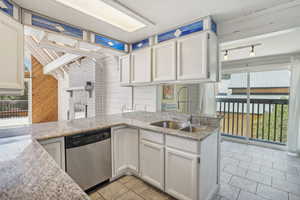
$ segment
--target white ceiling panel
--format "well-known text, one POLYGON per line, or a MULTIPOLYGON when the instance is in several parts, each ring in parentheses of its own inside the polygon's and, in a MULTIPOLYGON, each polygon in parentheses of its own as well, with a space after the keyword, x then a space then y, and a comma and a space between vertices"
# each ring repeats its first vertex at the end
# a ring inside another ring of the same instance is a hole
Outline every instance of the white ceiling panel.
POLYGON ((234 19, 252 14, 274 6, 290 2, 292 0, 253 0, 249 1, 235 0, 219 1, 221 0, 119 0, 119 2, 138 14, 146 18, 155 23, 155 26, 150 25, 133 33, 129 33, 97 19, 79 12, 71 8, 66 7, 58 3, 54 0, 13 0, 18 4, 25 8, 66 22, 99 33, 127 42, 133 42, 147 37, 174 27, 194 20, 208 15, 212 15, 216 22, 220 23, 224 21, 234 19))

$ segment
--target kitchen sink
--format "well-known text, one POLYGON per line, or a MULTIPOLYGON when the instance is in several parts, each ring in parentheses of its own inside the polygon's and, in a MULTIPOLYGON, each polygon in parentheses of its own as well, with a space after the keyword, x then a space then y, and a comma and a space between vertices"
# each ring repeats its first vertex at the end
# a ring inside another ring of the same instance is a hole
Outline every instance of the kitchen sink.
POLYGON ((165 128, 176 129, 181 129, 186 127, 186 123, 182 122, 174 121, 165 120, 167 121, 162 121, 151 123, 150 125, 161 127, 165 128))
POLYGON ((192 126, 187 126, 185 127, 179 130, 182 130, 180 131, 191 132, 197 132, 202 131, 208 127, 206 126, 202 126, 198 127, 192 126))
POLYGON ((182 131, 189 132, 198 132, 203 130, 207 128, 207 126, 197 126, 193 125, 189 126, 186 122, 174 121, 164 120, 166 121, 160 121, 149 124, 155 126, 156 126, 164 128, 168 128, 182 131))

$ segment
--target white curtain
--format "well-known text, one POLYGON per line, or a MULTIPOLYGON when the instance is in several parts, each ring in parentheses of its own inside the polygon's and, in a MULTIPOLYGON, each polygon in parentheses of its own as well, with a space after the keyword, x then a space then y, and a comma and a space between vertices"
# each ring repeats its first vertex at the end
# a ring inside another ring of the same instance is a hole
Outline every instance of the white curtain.
POLYGON ((216 84, 214 83, 201 83, 199 86, 199 97, 200 95, 199 101, 199 105, 200 113, 203 114, 216 114, 216 84))
POLYGON ((300 153, 300 58, 294 57, 292 58, 291 67, 291 78, 290 89, 289 110, 288 131, 288 141, 287 143, 289 152, 294 153, 300 153))

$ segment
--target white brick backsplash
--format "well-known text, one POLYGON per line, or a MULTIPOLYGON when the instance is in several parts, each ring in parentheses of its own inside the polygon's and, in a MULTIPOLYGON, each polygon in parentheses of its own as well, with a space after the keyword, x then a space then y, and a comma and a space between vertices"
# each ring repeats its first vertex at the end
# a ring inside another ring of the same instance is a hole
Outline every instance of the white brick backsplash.
MULTIPOLYGON (((156 101, 156 86, 136 87, 133 89, 130 87, 121 87, 119 80, 119 72, 118 59, 111 58, 104 60, 106 61, 100 60, 94 61, 88 58, 82 59, 80 67, 76 64, 72 64, 67 76, 69 80, 64 79, 59 81, 60 98, 66 98, 69 100, 61 99, 60 101, 60 120, 66 120, 67 112, 72 106, 72 101, 78 101, 78 99, 71 100, 69 94, 64 90, 68 87, 80 87, 85 85, 87 81, 92 81, 94 84, 94 89, 92 97, 86 99, 88 106, 88 117, 101 116, 105 114, 112 114, 121 113, 122 104, 130 108, 133 104, 137 105, 137 110, 143 110, 146 105, 147 111, 156 111, 157 104, 156 101)), ((88 93, 85 95, 88 97, 88 93)))
POLYGON ((144 110, 145 105, 147 110, 148 111, 155 112, 157 109, 157 86, 147 86, 143 87, 135 87, 134 90, 134 103, 136 106, 138 111, 139 110, 144 110))

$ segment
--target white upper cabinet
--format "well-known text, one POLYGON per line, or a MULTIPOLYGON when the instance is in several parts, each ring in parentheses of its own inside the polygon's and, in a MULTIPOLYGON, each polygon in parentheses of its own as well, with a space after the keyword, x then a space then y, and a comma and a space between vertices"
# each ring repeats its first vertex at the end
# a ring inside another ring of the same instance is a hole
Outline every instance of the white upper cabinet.
POLYGON ((137 50, 132 53, 131 56, 131 61, 132 67, 131 65, 132 74, 132 78, 131 82, 134 83, 147 83, 151 82, 151 48, 146 48, 138 50, 137 50))
POLYGON ((127 55, 120 57, 119 61, 120 75, 120 83, 126 85, 130 83, 130 55, 127 55))
POLYGON ((219 81, 221 74, 221 66, 219 62, 219 45, 217 35, 214 33, 209 33, 208 46, 208 62, 209 76, 209 80, 214 82, 219 81))
POLYGON ((24 34, 23 25, 18 22, 14 19, 0 12, 0 56, 0 94, 21 94, 23 90, 24 86, 24 60, 23 62, 24 56, 24 34))
POLYGON ((200 33, 182 38, 177 40, 177 76, 178 80, 191 80, 208 79, 208 67, 209 69, 208 62, 208 33, 204 32, 205 33, 200 33))
POLYGON ((173 41, 164 42, 153 47, 153 81, 159 82, 164 81, 171 81, 176 80, 176 41, 171 40, 173 41))

